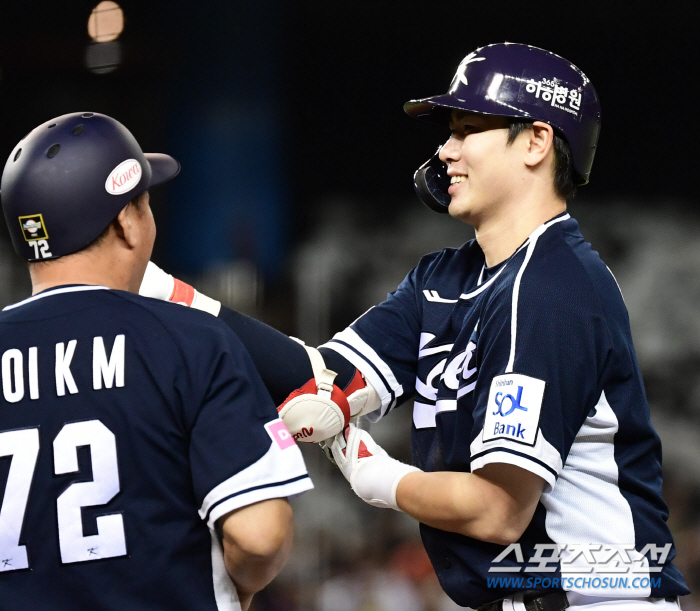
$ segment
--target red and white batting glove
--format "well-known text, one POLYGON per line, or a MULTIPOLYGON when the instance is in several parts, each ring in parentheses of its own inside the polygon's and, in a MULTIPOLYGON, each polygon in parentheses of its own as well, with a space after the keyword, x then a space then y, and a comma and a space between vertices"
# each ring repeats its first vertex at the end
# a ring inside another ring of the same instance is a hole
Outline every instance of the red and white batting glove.
POLYGON ((351 413, 347 397, 339 387, 333 383, 337 373, 326 368, 323 358, 319 351, 300 342, 306 350, 315 376, 300 388, 293 391, 277 409, 279 414, 295 440, 308 443, 325 441, 344 429, 350 421, 351 413))
POLYGON ((344 391, 334 384, 336 372, 327 369, 321 353, 315 348, 304 345, 315 377, 300 388, 292 392, 278 408, 278 413, 296 441, 309 443, 328 440, 341 432, 350 423, 350 418, 361 415, 381 406, 381 401, 371 385, 367 384, 359 371, 344 391))
POLYGON ((372 438, 368 432, 349 424, 347 428, 336 436, 329 445, 335 462, 345 477, 349 481, 354 492, 368 504, 382 508, 391 508, 401 512, 396 500, 396 491, 399 483, 404 476, 419 469, 401 462, 389 456, 372 438))
POLYGON ((221 303, 197 291, 190 285, 178 279, 167 273, 149 260, 139 291, 140 295, 164 301, 169 301, 208 312, 217 317, 221 307, 221 303))

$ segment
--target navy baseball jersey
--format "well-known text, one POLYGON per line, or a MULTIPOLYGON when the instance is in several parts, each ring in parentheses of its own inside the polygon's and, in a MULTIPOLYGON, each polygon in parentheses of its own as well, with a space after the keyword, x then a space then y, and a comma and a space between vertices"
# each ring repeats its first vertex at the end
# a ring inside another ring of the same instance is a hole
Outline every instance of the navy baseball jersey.
POLYGON ((281 421, 241 342, 221 321, 205 313, 103 287, 71 286, 49 290, 5 309, 0 315, 0 355, 3 396, 0 400, 0 607, 5 611, 145 610, 230 611, 240 609, 236 591, 225 569, 216 520, 234 509, 267 499, 294 496, 312 487, 300 452, 281 421))
POLYGON ((488 269, 477 241, 425 256, 394 293, 326 344, 352 362, 382 396, 381 416, 413 394, 412 463, 426 471, 473 471, 491 463, 509 463, 539 475, 546 483, 533 519, 518 543, 506 547, 421 525, 422 539, 444 589, 458 604, 474 607, 525 590, 565 590, 587 595, 628 598, 670 596, 688 593, 681 573, 670 563, 675 554, 661 491, 662 478, 660 441, 652 426, 623 298, 612 274, 581 235, 576 221, 565 213, 540 226, 507 261, 488 269))

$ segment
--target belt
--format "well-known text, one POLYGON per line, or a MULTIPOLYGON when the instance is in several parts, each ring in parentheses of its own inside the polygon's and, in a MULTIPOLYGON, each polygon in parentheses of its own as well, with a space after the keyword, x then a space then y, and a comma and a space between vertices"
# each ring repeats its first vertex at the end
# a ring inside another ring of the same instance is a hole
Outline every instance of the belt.
MULTIPOLYGON (((552 592, 554 593, 543 595, 525 593, 523 601, 525 606, 526 611, 563 611, 570 606, 568 599, 565 592, 552 592)), ((477 611, 502 611, 503 607, 503 599, 477 607, 477 611)))
MULTIPOLYGON (((555 592, 550 594, 542 595, 535 593, 525 593, 523 601, 525 606, 526 611, 563 611, 570 606, 569 601, 565 592, 555 592)), ((503 611, 503 600, 499 600, 494 602, 479 606, 476 611, 503 611)), ((675 596, 663 598, 664 601, 677 603, 679 597, 675 596)), ((663 599, 655 598, 649 598, 650 603, 663 599)))

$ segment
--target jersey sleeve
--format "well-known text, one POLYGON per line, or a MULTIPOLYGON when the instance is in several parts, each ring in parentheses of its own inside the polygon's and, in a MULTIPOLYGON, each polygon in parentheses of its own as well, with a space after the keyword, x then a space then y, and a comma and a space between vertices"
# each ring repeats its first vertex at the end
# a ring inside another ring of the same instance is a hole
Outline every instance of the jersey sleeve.
POLYGON ((283 423, 246 350, 232 331, 218 320, 210 319, 209 324, 213 327, 197 338, 198 351, 192 351, 188 364, 191 392, 189 399, 194 406, 190 435, 190 459, 193 486, 198 504, 200 517, 212 528, 218 518, 235 509, 266 499, 295 496, 313 487, 307 472, 300 450, 283 423))
POLYGON ((470 448, 472 471, 494 462, 513 464, 537 474, 546 481, 546 490, 553 488, 578 431, 601 397, 602 390, 599 386, 600 373, 611 350, 610 336, 591 282, 581 266, 563 256, 554 269, 546 258, 533 259, 529 265, 523 264, 514 282, 491 295, 480 320, 477 350, 479 371, 476 388, 474 419, 470 448))
POLYGON ((427 256, 419 266, 413 269, 394 292, 390 293, 385 301, 369 310, 346 329, 338 333, 322 347, 336 351, 356 367, 377 392, 381 400, 381 409, 368 415, 371 419, 377 420, 412 395, 415 387, 416 367, 421 324, 421 301, 416 297, 420 294, 421 272, 427 256))

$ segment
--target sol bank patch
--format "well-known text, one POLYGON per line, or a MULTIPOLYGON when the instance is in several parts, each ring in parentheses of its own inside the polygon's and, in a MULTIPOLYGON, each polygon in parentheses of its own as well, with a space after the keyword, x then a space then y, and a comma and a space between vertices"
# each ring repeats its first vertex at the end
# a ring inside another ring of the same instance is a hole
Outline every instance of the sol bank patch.
POLYGON ((483 442, 492 441, 498 439, 505 439, 532 446, 535 444, 546 383, 542 380, 520 374, 511 373, 494 377, 490 389, 482 437, 483 442))

